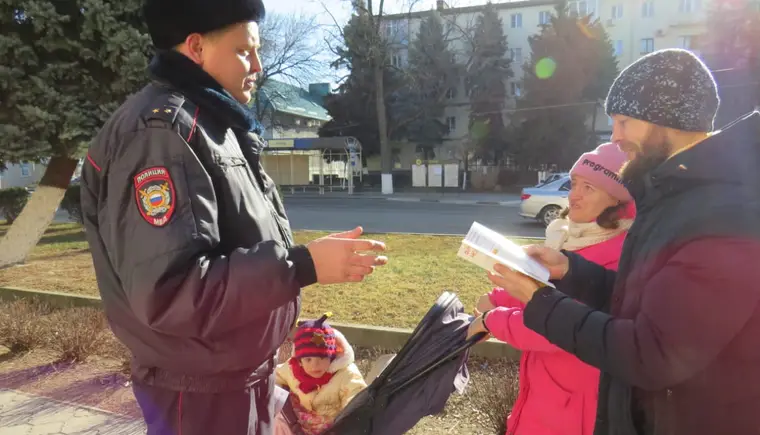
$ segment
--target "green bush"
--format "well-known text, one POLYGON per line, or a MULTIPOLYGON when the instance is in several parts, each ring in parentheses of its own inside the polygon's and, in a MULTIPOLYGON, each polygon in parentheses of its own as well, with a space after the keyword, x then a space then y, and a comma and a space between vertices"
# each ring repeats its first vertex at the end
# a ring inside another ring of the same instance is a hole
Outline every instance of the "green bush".
POLYGON ((29 196, 29 194, 25 188, 21 187, 11 187, 13 188, 0 189, 0 217, 4 217, 8 224, 12 224, 21 212, 26 204, 29 196))
POLYGON ((78 184, 73 184, 68 187, 61 203, 60 207, 68 213, 71 217, 73 219, 82 225, 83 221, 80 198, 81 200, 80 185, 78 184))

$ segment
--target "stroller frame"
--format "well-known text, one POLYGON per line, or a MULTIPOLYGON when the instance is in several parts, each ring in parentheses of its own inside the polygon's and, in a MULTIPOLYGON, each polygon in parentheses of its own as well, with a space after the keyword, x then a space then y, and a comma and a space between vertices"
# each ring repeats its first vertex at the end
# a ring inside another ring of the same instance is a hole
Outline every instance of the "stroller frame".
MULTIPOLYGON (((397 355, 367 388, 370 392, 369 397, 373 399, 373 408, 385 408, 392 397, 410 386, 441 366, 456 358, 486 337, 487 333, 479 333, 469 339, 463 344, 437 360, 428 364, 414 373, 407 379, 401 380, 399 384, 382 393, 378 393, 379 386, 387 385, 393 383, 395 379, 389 375, 414 348, 414 343, 419 340, 420 334, 427 325, 434 322, 454 304, 458 301, 457 295, 445 290, 433 306, 418 324, 407 341, 397 355)), ((374 426, 374 420, 370 415, 362 416, 357 417, 369 419, 369 429, 371 433, 374 426)), ((320 435, 341 435, 332 428, 325 431, 320 435)))

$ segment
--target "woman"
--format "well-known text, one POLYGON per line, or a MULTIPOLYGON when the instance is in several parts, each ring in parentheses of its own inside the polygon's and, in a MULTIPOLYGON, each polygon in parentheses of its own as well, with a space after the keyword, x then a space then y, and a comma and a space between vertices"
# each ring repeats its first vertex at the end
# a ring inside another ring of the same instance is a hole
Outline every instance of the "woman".
MULTIPOLYGON (((596 416, 599 371, 551 344, 546 339, 525 327, 522 318, 523 304, 502 289, 498 288, 482 296, 477 305, 478 317, 471 327, 471 334, 484 331, 522 351, 520 366, 519 394, 507 423, 507 435, 592 435, 596 416)), ((621 183, 618 173, 627 159, 615 144, 607 143, 581 156, 570 171, 572 187, 569 196, 569 206, 560 217, 547 227, 545 244, 553 248, 575 251, 587 259, 613 270, 617 269, 623 242, 632 221, 634 210, 631 196, 621 183)))

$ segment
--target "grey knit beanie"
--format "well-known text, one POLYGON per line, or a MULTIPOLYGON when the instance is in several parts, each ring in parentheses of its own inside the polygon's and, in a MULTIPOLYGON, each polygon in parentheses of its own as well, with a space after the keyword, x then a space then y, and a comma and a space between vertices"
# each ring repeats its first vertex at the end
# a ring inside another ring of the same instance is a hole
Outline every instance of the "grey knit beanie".
POLYGON ((708 132, 713 131, 713 124, 719 105, 717 86, 711 73, 705 64, 690 51, 679 49, 665 49, 653 52, 639 59, 624 69, 612 84, 606 100, 606 111, 608 115, 619 114, 663 126, 685 131, 708 132))

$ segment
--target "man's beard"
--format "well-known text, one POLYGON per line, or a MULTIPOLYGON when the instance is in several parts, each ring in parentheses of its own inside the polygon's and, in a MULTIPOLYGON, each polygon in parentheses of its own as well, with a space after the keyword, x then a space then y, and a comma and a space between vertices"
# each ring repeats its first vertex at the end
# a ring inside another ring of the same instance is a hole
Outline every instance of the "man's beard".
POLYGON ((668 145, 663 141, 656 144, 642 145, 637 153, 635 158, 627 162, 621 170, 621 178, 624 183, 629 183, 633 181, 641 179, 643 176, 659 166, 667 160, 670 154, 668 145))

